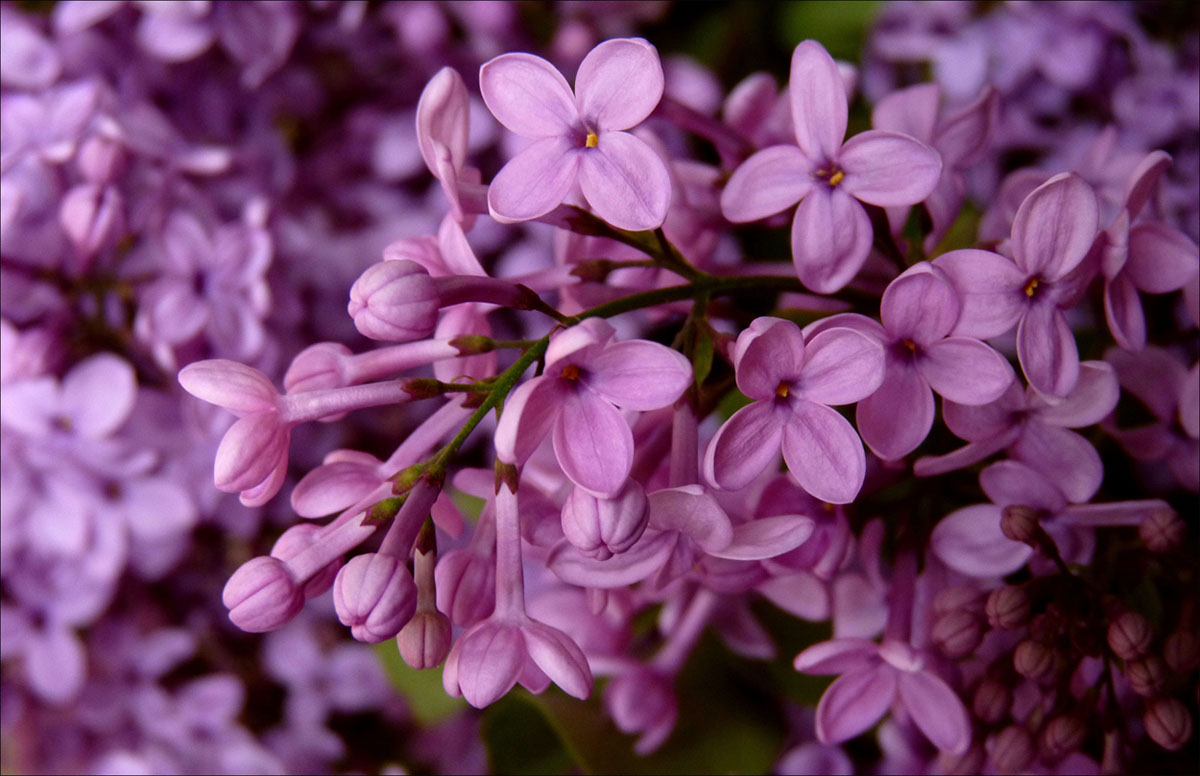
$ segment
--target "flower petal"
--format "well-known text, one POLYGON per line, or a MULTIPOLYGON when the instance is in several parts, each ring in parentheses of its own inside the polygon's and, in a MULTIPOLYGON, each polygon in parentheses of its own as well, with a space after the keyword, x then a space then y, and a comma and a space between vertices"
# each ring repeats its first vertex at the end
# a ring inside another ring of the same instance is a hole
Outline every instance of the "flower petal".
POLYGON ((771 401, 754 403, 737 411, 721 427, 711 441, 707 449, 704 463, 706 476, 709 481, 726 490, 737 490, 746 486, 770 467, 777 459, 787 410, 771 401))
POLYGON ((924 143, 932 142, 941 91, 936 83, 926 83, 894 91, 883 98, 876 104, 872 112, 872 127, 906 134, 924 143))
POLYGON ((808 341, 805 353, 805 362, 797 385, 798 393, 806 399, 820 404, 837 405, 853 403, 874 394, 884 380, 884 349, 878 342, 854 329, 846 328, 833 328, 819 332, 808 341))
POLYGON ((461 637, 451 650, 443 672, 443 683, 447 693, 453 696, 462 695, 473 707, 482 708, 499 699, 515 685, 526 659, 524 640, 517 628, 490 620, 486 620, 461 637))
POLYGON ((558 136, 538 140, 509 161, 497 174, 488 188, 487 195, 489 210, 493 218, 502 223, 513 223, 532 219, 542 216, 562 203, 578 176, 580 152, 566 137, 558 136))
POLYGON ((1140 290, 1150 293, 1167 293, 1181 288, 1200 273, 1200 262, 1197 245, 1182 232, 1161 222, 1154 221, 1136 224, 1129 232, 1129 255, 1126 267, 1133 282, 1140 290))
POLYGON ((519 465, 524 463, 550 431, 555 420, 559 414, 560 389, 557 380, 543 375, 520 385, 509 394, 496 427, 494 442, 497 456, 503 462, 519 465))
POLYGON ((898 460, 914 450, 923 442, 932 427, 934 416, 933 394, 927 382, 913 365, 897 359, 890 359, 884 381, 876 392, 859 403, 856 410, 856 421, 863 439, 875 454, 885 460, 898 460))
POLYGON ((528 53, 509 53, 497 57, 481 66, 479 75, 480 91, 488 108, 501 124, 516 134, 531 138, 565 137, 571 130, 578 129, 579 117, 574 95, 562 74, 546 60, 528 53))
POLYGON ((1132 351, 1139 351, 1145 347, 1147 340, 1145 316, 1138 290, 1126 273, 1122 273, 1104 283, 1103 294, 1103 302, 1106 320, 1113 338, 1120 347, 1132 351))
POLYGON ((959 294, 962 307, 959 319, 953 330, 954 334, 985 339, 1004 334, 1016 325, 1028 304, 1028 299, 1022 291, 1027 276, 1010 260, 993 252, 973 249, 963 249, 946 253, 934 260, 934 265, 946 272, 959 294))
POLYGON ((721 195, 721 211, 726 219, 736 224, 759 220, 784 210, 798 202, 813 188, 812 163, 799 148, 791 145, 778 145, 757 152, 739 165, 729 179, 721 195))
POLYGON ((898 678, 899 696, 911 719, 928 739, 939 749, 955 755, 962 755, 971 744, 971 725, 962 702, 958 696, 942 679, 927 671, 901 672, 898 678))
POLYGON ((576 643, 562 631, 534 620, 529 620, 521 628, 528 654, 536 664, 549 678, 569 695, 581 699, 587 698, 591 692, 593 681, 587 659, 576 643))
POLYGON ((917 361, 917 368, 933 390, 945 398, 962 405, 984 405, 999 399, 1014 381, 1015 373, 1008 360, 988 345, 978 340, 965 337, 951 337, 927 346, 917 361))
POLYGON ((455 172, 461 171, 467 154, 469 111, 469 99, 465 84, 460 74, 451 67, 443 67, 427 83, 420 96, 416 110, 416 135, 420 151, 428 169, 439 178, 439 156, 435 149, 434 141, 440 143, 448 150, 450 163, 455 172))
POLYGON ((861 441, 851 424, 836 411, 821 404, 801 400, 792 405, 793 412, 783 429, 782 449, 787 466, 801 487, 816 498, 835 504, 849 503, 859 494, 865 475, 865 455, 861 441))
POLYGON ((981 472, 979 479, 981 488, 991 501, 998 506, 1022 505, 1055 514, 1066 506, 1067 501, 1060 489, 1040 471, 1015 460, 1003 460, 990 465, 981 472))
POLYGON ((844 138, 848 119, 848 108, 844 83, 836 63, 821 44, 812 40, 806 40, 797 46, 792 55, 788 90, 795 135, 800 148, 809 158, 831 160, 835 158, 844 138))
POLYGON ((799 278, 809 288, 818 293, 832 293, 842 288, 854 278, 869 254, 873 237, 873 230, 866 212, 858 201, 840 189, 830 190, 824 187, 815 187, 801 201, 794 217, 791 234, 791 244, 794 264, 799 278))
POLYGON ((1030 546, 1009 540, 1000 529, 1000 507, 992 504, 979 504, 960 509, 943 518, 936 526, 931 536, 930 545, 937 557, 949 567, 967 576, 978 578, 1001 577, 1020 568, 1034 553, 1030 546))
POLYGON ((879 720, 892 704, 896 693, 896 670, 884 663, 865 671, 846 674, 833 682, 821 698, 816 711, 816 731, 818 739, 824 744, 835 744, 852 738, 867 730, 879 720))
POLYGON ((707 551, 713 556, 733 560, 759 560, 775 557, 798 547, 812 535, 815 525, 812 519, 804 516, 783 515, 757 519, 734 527, 731 541, 723 549, 707 551))
POLYGON ((1032 396, 1029 405, 1036 413, 1041 422, 1053 426, 1079 428, 1099 423, 1115 409, 1120 396, 1120 387, 1113 366, 1103 361, 1086 361, 1080 363, 1080 376, 1075 388, 1067 397, 1060 398, 1038 394, 1032 396))
POLYGON ((885 290, 881 300, 880 317, 890 336, 896 339, 909 339, 918 344, 930 343, 941 339, 950 333, 958 320, 962 306, 956 289, 934 265, 923 262, 892 281, 885 290), (935 271, 913 271, 923 265, 935 271))
POLYGON ((865 638, 841 638, 814 644, 797 655, 793 662, 794 668, 798 672, 815 675, 827 675, 861 671, 878 654, 878 644, 865 638))
POLYGON ((846 176, 839 186, 852 196, 864 202, 882 207, 905 206, 921 202, 935 189, 941 175, 942 161, 937 151, 907 135, 883 130, 871 130, 852 137, 844 145, 837 158, 837 164, 846 176))
POLYGON ((122 425, 133 410, 137 395, 136 377, 133 368, 124 360, 112 354, 102 353, 90 357, 79 363, 64 377, 61 388, 61 410, 70 417, 75 432, 84 437, 95 439, 107 437, 122 425))
POLYGON ((268 412, 275 410, 278 393, 273 383, 260 371, 238 362, 224 359, 211 359, 190 363, 179 372, 178 379, 184 390, 205 401, 225 408, 239 416, 268 412))
POLYGON ((734 536, 732 524, 728 516, 713 496, 702 486, 693 484, 656 491, 648 495, 650 507, 650 525, 658 530, 682 532, 708 553, 713 554, 729 545, 734 536))
POLYGON ((553 548, 545 564, 564 582, 582 587, 609 589, 625 587, 648 578, 664 566, 674 551, 680 535, 673 531, 658 532, 651 529, 630 549, 603 561, 583 555, 565 539, 553 548))
POLYGON ((1012 230, 1012 248, 1016 265, 1029 274, 1053 281, 1064 276, 1079 264, 1092 246, 1098 231, 1099 213, 1096 197, 1091 187, 1079 177, 1071 173, 1063 173, 1053 177, 1033 191, 1021 204, 1014 219, 1012 230))
POLYGON ((618 410, 605 400, 587 390, 559 392, 561 411, 553 427, 553 442, 555 454, 564 472, 575 484, 596 496, 613 497, 622 489, 631 469, 634 449, 633 438, 628 423, 618 410))
POLYGON ((645 340, 628 340, 610 345, 587 363, 587 373, 582 379, 585 385, 617 406, 638 411, 654 410, 672 404, 693 381, 691 363, 680 353, 663 345, 645 340))
POLYGON ((1019 361, 1030 385, 1039 391, 1056 396, 1066 396, 1075 388, 1079 374, 1079 357, 1075 340, 1063 314, 1053 304, 1043 303, 1031 306, 1019 323, 1017 333, 1017 348, 1019 361))
POLYGON ((653 229, 663 225, 672 197, 671 179, 664 161, 647 143, 627 132, 608 131, 600 133, 597 147, 583 150, 580 154, 579 179, 584 196, 596 215, 616 227, 636 231, 653 229))
POLYGON ((645 120, 657 106, 663 94, 664 80, 662 65, 655 47, 641 38, 609 39, 598 45, 587 54, 579 66, 575 79, 575 90, 580 114, 586 127, 593 131, 629 129, 645 120))
POLYGON ((1090 442, 1080 435, 1066 429, 1038 423, 1029 423, 1009 452, 1013 457, 1048 478, 1071 502, 1080 503, 1088 501, 1096 494, 1103 480, 1104 470, 1100 456, 1090 442))
POLYGON ((738 388, 748 397, 760 400, 775 400, 777 389, 782 382, 790 383, 798 378, 803 370, 806 350, 804 337, 799 327, 793 322, 778 318, 764 316, 756 319, 739 335, 734 348, 733 357, 738 388))

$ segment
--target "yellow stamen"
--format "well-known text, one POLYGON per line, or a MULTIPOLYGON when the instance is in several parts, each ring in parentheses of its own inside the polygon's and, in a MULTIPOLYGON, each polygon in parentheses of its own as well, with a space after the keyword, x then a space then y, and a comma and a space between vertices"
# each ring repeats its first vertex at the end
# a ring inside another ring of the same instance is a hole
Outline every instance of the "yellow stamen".
POLYGON ((598 144, 598 135, 595 133, 591 133, 589 132, 586 137, 585 142, 585 146, 588 148, 595 148, 598 144))
POLYGON ((902 342, 904 346, 908 348, 911 351, 915 352, 917 346, 916 346, 915 342, 910 339, 904 339, 902 342))
POLYGON ((573 364, 569 364, 562 369, 561 376, 564 379, 574 381, 579 379, 580 372, 579 367, 573 364))
POLYGON ((787 382, 781 381, 778 385, 775 392, 778 398, 786 398, 789 392, 789 388, 787 382))
POLYGON ((829 182, 831 186, 836 186, 843 180, 845 176, 843 171, 838 170, 830 177, 829 182))
POLYGON ((1032 297, 1039 284, 1039 280, 1035 277, 1030 279, 1023 289, 1027 297, 1032 297))

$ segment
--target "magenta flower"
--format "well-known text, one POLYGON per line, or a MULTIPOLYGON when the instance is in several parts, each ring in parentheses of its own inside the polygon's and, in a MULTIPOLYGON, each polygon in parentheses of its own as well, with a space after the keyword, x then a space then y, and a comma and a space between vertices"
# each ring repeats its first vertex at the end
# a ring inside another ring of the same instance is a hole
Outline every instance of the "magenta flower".
POLYGON ((896 703, 902 705, 918 728, 938 749, 954 754, 964 754, 971 742, 971 725, 965 709, 956 692, 927 666, 924 655, 902 641, 886 640, 881 644, 861 639, 845 638, 819 643, 798 654, 794 662, 795 670, 811 674, 842 674, 827 688, 818 705, 816 715, 816 736, 823 744, 836 744, 854 737, 871 727, 896 703))
POLYGON ((576 485, 597 496, 614 497, 622 490, 633 463, 634 441, 629 425, 617 407, 639 411, 654 410, 672 404, 692 381, 691 365, 683 355, 664 346, 644 340, 612 341, 616 333, 608 322, 593 318, 556 335, 548 346, 544 374, 517 387, 508 398, 495 435, 496 452, 501 461, 522 464, 551 431, 555 455, 564 472, 576 485))
POLYGON ((931 430, 934 414, 933 392, 964 405, 983 405, 999 398, 1016 377, 1006 359, 983 342, 968 337, 948 336, 959 316, 960 304, 956 291, 935 266, 923 261, 893 281, 883 293, 880 314, 881 324, 858 314, 837 315, 824 319, 809 330, 809 335, 834 327, 849 326, 879 341, 886 348, 885 377, 879 389, 858 404, 856 418, 863 440, 881 459, 899 459, 918 447, 931 430))
POLYGON ((563 202, 578 181, 585 199, 599 217, 620 229, 645 230, 662 226, 671 198, 671 185, 666 165, 650 146, 627 131, 644 121, 661 101, 665 78, 656 49, 641 38, 607 40, 594 48, 579 66, 574 94, 562 75, 548 61, 528 53, 505 54, 486 63, 480 68, 480 89, 487 107, 506 128, 534 142, 506 164, 495 177, 488 191, 489 210, 495 219, 507 224, 541 217, 563 202))
POLYGON ((706 478, 721 488, 735 490, 745 487, 770 466, 781 448, 789 470, 803 488, 817 498, 832 503, 849 503, 857 495, 865 477, 865 453, 853 426, 829 406, 858 402, 876 391, 884 379, 884 350, 877 342, 853 329, 835 328, 820 332, 807 343, 797 324, 781 319, 761 316, 739 335, 734 351, 737 386, 755 402, 733 414, 709 443, 704 462, 706 478))
POLYGON ((843 143, 848 119, 848 107, 843 79, 835 62, 818 42, 805 40, 793 52, 789 89, 796 145, 776 145, 754 154, 735 170, 722 194, 721 207, 726 219, 738 223, 760 220, 798 203, 791 234, 793 258, 798 276, 805 285, 820 293, 831 293, 843 287, 856 275, 868 255, 874 234, 863 203, 885 207, 914 205, 928 197, 939 181, 943 164, 937 152, 906 134, 876 129, 858 135, 843 143))
POLYGON ((1010 243, 1012 259, 986 251, 969 249, 953 251, 935 259, 935 264, 945 271, 962 296, 963 310, 953 333, 983 338, 999 336, 1016 325, 1018 359, 1030 384, 1040 392, 1063 397, 1072 391, 1079 377, 1079 354, 1063 310, 1070 308, 1088 280, 1084 261, 1097 235, 1099 213, 1096 197, 1090 186, 1073 173, 1058 174, 1036 189, 1023 201, 1014 219, 1010 243))

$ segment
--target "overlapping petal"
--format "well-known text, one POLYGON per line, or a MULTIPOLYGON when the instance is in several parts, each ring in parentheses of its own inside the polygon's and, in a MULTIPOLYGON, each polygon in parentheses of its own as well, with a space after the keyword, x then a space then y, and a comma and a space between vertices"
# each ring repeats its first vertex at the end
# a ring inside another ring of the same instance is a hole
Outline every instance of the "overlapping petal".
POLYGON ((839 743, 854 737, 871 727, 880 719, 894 700, 897 687, 896 670, 887 665, 881 664, 864 671, 845 674, 833 682, 822 696, 816 711, 816 731, 819 741, 828 744, 839 743))
POLYGON ((636 231, 654 229, 662 225, 671 201, 671 179, 663 159, 646 143, 628 132, 608 131, 600 134, 596 148, 584 149, 579 156, 579 180, 585 199, 599 217, 616 227, 636 231))
POLYGON ((656 491, 649 495, 650 513, 650 523, 656 529, 677 531, 686 535, 707 552, 714 553, 727 547, 734 538, 733 526, 728 516, 718 503, 702 486, 693 484, 656 491))
POLYGON ((1015 379, 1015 373, 1008 361, 994 349, 979 340, 965 337, 951 337, 927 346, 916 362, 917 369, 939 395, 956 403, 968 405, 983 405, 999 399, 1015 379))
POLYGON ((614 497, 623 487, 631 469, 634 449, 633 437, 628 424, 619 411, 603 399, 585 389, 572 392, 561 392, 559 399, 561 411, 553 427, 553 444, 557 459, 565 474, 577 485, 595 496, 614 497))
POLYGON ((527 620, 521 629, 529 656, 533 661, 549 678, 569 695, 581 699, 586 699, 592 691, 592 676, 586 658, 576 643, 560 630, 534 620, 527 620))
POLYGON ((664 87, 664 74, 657 50, 645 40, 638 38, 609 39, 596 46, 583 59, 576 74, 575 89, 579 113, 587 127, 594 131, 628 129, 644 121, 660 102, 664 87))
POLYGON ((759 220, 784 210, 799 202, 816 185, 812 176, 812 162, 800 149, 792 145, 778 145, 759 151, 747 159, 734 171, 722 192, 720 201, 722 214, 731 222, 741 223, 759 220))
POLYGON ((809 288, 819 293, 832 293, 839 290, 852 280, 864 263, 870 251, 873 235, 869 218, 859 202, 842 190, 816 187, 801 200, 794 218, 791 233, 792 254, 798 277, 809 288))
POLYGON ((241 363, 224 359, 210 359, 189 364, 180 371, 178 379, 182 387, 194 396, 210 403, 223 407, 240 416, 275 410, 278 393, 272 382, 259 371, 241 363))
POLYGON ((1012 447, 1011 454, 1025 464, 1050 479, 1069 500, 1076 503, 1086 502, 1094 496, 1102 483, 1104 471, 1100 456, 1090 442, 1080 435, 1066 429, 1039 423, 1029 423, 1012 447))
POLYGON ((1035 393, 1030 400, 1030 406, 1036 409, 1038 418, 1044 423, 1060 427, 1079 428, 1099 423, 1115 409, 1120 395, 1120 387, 1113 366, 1103 361, 1085 361, 1080 363, 1080 376, 1076 386, 1068 396, 1060 398, 1035 393))
POLYGON ((503 223, 512 223, 540 217, 561 204, 575 182, 581 154, 579 149, 564 135, 543 138, 535 142, 508 162, 497 174, 488 188, 488 204, 492 217, 503 223))
POLYGON ((519 465, 524 463, 550 431, 559 413, 560 388, 554 378, 540 377, 521 384, 509 394, 495 432, 494 443, 498 458, 502 461, 519 465))
POLYGON ((647 340, 628 340, 608 346, 587 363, 587 374, 582 379, 586 386, 618 406, 639 411, 654 410, 672 404, 692 382, 692 368, 687 358, 677 351, 647 340))
POLYGON ((880 317, 890 336, 897 339, 909 339, 918 344, 926 344, 946 337, 954 327, 960 315, 961 305, 958 294, 952 284, 931 266, 935 271, 914 272, 912 268, 890 283, 883 294, 880 305, 880 317))
POLYGON ((935 259, 934 264, 945 272, 959 293, 962 306, 959 319, 953 331, 954 334, 985 339, 1004 334, 1017 324, 1028 305, 1028 299, 1022 291, 1027 276, 1010 260, 993 252, 974 249, 963 249, 949 252, 935 259))
POLYGON ((800 329, 795 323, 783 319, 764 316, 756 319, 739 335, 734 351, 734 359, 738 388, 748 397, 760 400, 775 399, 777 387, 784 382, 790 383, 799 377, 804 368, 806 348, 804 337, 800 329))
POLYGON ((865 475, 865 454, 859 437, 849 422, 833 409, 813 402, 801 401, 793 405, 792 414, 783 429, 782 442, 783 455, 789 470, 801 486, 814 497, 835 504, 850 503, 859 494, 865 475))
POLYGON ((1018 461, 1003 460, 989 466, 979 475, 980 486, 991 501, 998 506, 1023 505, 1052 514, 1056 513, 1066 506, 1067 500, 1057 485, 1040 472, 1018 461))
POLYGON ((1150 293, 1167 293, 1181 288, 1200 273, 1200 260, 1196 244, 1181 232, 1161 222, 1154 221, 1137 224, 1129 232, 1129 254, 1126 269, 1134 283, 1141 290, 1150 293))
POLYGON ((992 504, 979 504, 960 509, 941 519, 932 533, 930 543, 935 554, 949 567, 965 575, 978 578, 1001 577, 1021 567, 1034 553, 1030 546, 1009 540, 1000 529, 1001 518, 1000 507, 992 504))
POLYGON ((1019 323, 1017 333, 1017 347, 1018 357, 1026 378, 1033 387, 1041 392, 1057 396, 1065 396, 1074 388, 1079 376, 1079 354, 1073 335, 1062 312, 1050 303, 1032 305, 1019 323))
POLYGON ((744 487, 765 471, 778 456, 783 433, 782 426, 788 412, 787 408, 768 401, 754 403, 737 411, 722 426, 709 444, 705 459, 706 474, 711 482, 726 490, 736 490, 744 487))
POLYGON ((1060 279, 1077 266, 1091 247, 1098 231, 1099 212, 1096 197, 1090 186, 1073 173, 1063 173, 1053 177, 1033 191, 1022 203, 1014 219, 1012 230, 1012 243, 1015 262, 1024 271, 1051 281, 1060 279))
POLYGON ((793 662, 794 669, 799 672, 817 675, 841 674, 860 671, 869 665, 878 653, 878 646, 875 642, 861 638, 841 638, 818 643, 809 647, 797 655, 793 662))
POLYGON ((816 524, 811 518, 792 515, 780 515, 753 520, 734 527, 732 538, 726 546, 718 550, 708 550, 709 554, 721 558, 733 560, 759 560, 775 557, 798 547, 812 535, 816 524))
POLYGON ((853 329, 847 328, 833 328, 816 333, 807 344, 804 366, 798 386, 798 394, 811 401, 827 405, 842 405, 862 400, 876 391, 884 380, 884 351, 881 345, 873 339, 853 329))
POLYGON ((508 53, 492 59, 480 67, 480 90, 487 107, 500 123, 516 134, 532 138, 547 138, 564 135, 568 130, 577 129, 578 115, 574 94, 562 74, 543 58, 526 53, 508 53))
POLYGON ((883 207, 912 205, 925 199, 935 188, 941 175, 942 161, 938 152, 910 136, 884 130, 871 130, 850 138, 841 149, 836 162, 845 175, 839 186, 855 198, 867 203, 883 207))
POLYGON ((864 442, 883 460, 897 460, 916 449, 926 437, 932 427, 935 409, 932 391, 920 373, 910 364, 894 361, 888 367, 883 383, 876 392, 859 403, 856 410, 856 420, 864 442))
POLYGON ((955 755, 962 755, 971 744, 971 724, 962 702, 956 692, 940 678, 927 671, 901 672, 898 677, 898 688, 899 696, 911 719, 928 739, 939 749, 955 755))

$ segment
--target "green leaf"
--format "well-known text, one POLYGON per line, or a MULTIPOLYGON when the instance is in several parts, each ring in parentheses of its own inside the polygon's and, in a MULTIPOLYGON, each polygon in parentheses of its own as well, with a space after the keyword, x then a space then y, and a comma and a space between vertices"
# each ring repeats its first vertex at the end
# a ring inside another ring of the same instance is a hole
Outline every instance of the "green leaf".
POLYGON ((877 2, 853 2, 818 0, 811 0, 807 2, 793 2, 784 4, 781 16, 782 22, 777 31, 784 46, 792 47, 806 39, 813 39, 821 42, 834 58, 855 62, 859 61, 868 30, 881 4, 877 2))
POLYGON ((693 364, 695 384, 698 390, 710 373, 713 363, 714 346, 712 337, 707 326, 699 327, 693 355, 693 364))
POLYGON ((374 650, 392 684, 408 701, 414 717, 423 725, 431 725, 447 718, 467 708, 464 699, 447 696, 442 683, 442 666, 426 670, 413 669, 403 661, 394 640, 389 640, 375 645, 374 650))
POLYGON ((512 774, 563 774, 573 772, 574 759, 565 747, 558 733, 550 726, 545 713, 526 692, 519 690, 510 693, 499 701, 488 707, 483 716, 481 734, 487 748, 490 771, 495 773, 512 774))

